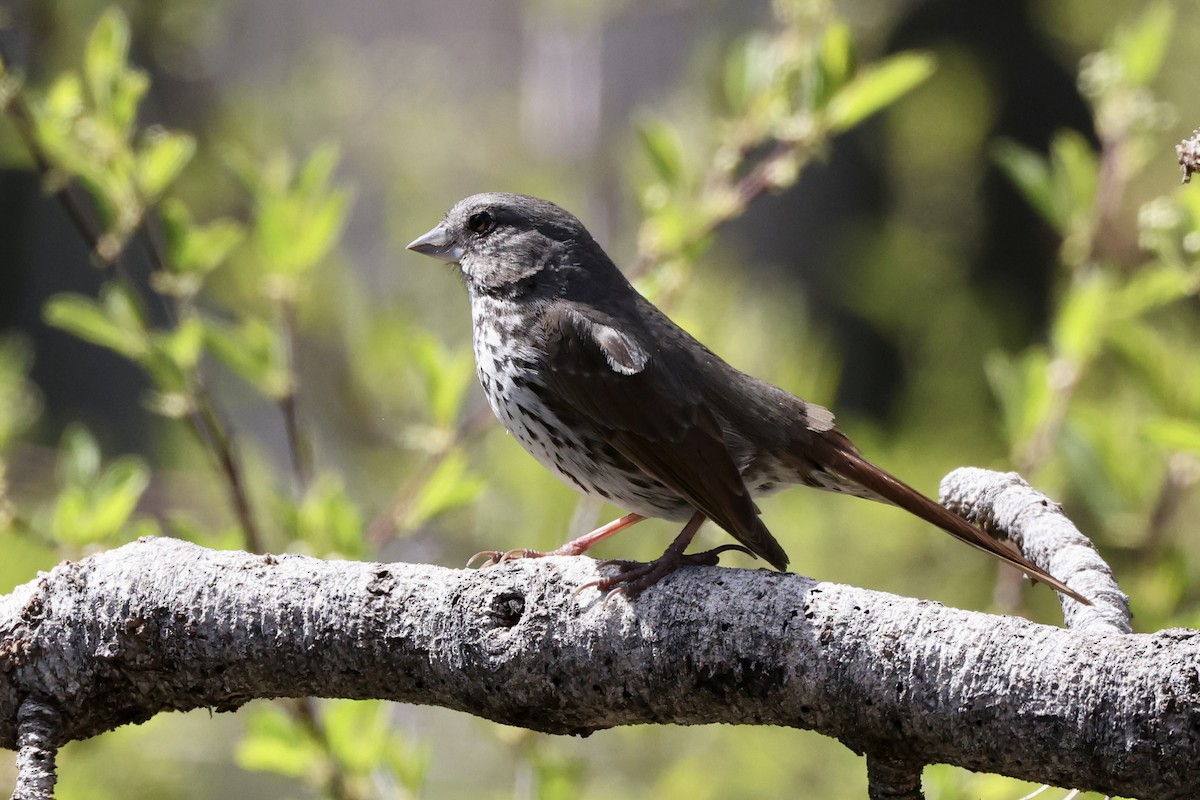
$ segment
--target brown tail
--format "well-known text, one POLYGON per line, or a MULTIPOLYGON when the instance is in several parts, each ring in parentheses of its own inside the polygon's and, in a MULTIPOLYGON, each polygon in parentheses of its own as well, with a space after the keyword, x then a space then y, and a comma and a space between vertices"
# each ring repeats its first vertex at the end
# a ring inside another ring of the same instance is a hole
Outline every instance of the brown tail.
POLYGON ((1007 550, 992 538, 949 510, 923 495, 900 480, 865 459, 853 450, 847 439, 845 445, 821 436, 823 454, 818 460, 824 468, 864 488, 881 499, 893 504, 942 529, 957 539, 992 555, 1084 604, 1091 605, 1090 601, 1018 553, 1007 550))

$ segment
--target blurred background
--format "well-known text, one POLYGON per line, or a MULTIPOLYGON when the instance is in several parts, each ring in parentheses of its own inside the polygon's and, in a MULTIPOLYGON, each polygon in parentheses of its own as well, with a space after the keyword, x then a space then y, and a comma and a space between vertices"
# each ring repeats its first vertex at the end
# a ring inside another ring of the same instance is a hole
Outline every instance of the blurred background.
MULTIPOLYGON (((1019 470, 1095 539, 1132 599, 1139 630, 1197 624, 1196 453, 1200 448, 1195 289, 1196 196, 1180 184, 1173 146, 1200 122, 1192 102, 1200 4, 1026 0, 1006 3, 509 0, 260 0, 34 1, 0 3, 0 44, 45 133, 61 74, 84 69, 92 31, 111 7, 128 19, 128 61, 147 77, 133 140, 171 130, 191 137, 195 150, 163 196, 200 222, 228 221, 228 255, 195 290, 164 290, 156 249, 177 254, 173 205, 155 203, 130 226, 116 272, 100 264, 37 168, 11 114, 0 126, 0 372, 7 375, 0 500, 15 521, 0 526, 4 592, 57 562, 154 532, 221 546, 458 566, 479 549, 552 546, 618 509, 584 507, 491 422, 472 373, 468 303, 454 271, 403 249, 460 197, 490 189, 539 195, 574 211, 647 294, 732 364, 830 408, 867 455, 931 495, 943 474, 960 465, 1019 470), (116 279, 143 300, 145 325, 163 331, 203 318, 205 353, 178 382, 45 308, 64 292, 96 299, 116 279), (906 51, 932 53, 937 69, 878 113, 838 125, 804 71, 814 41, 831 97, 841 30, 863 69, 906 51), (327 201, 329 242, 290 268, 265 222, 278 199, 310 191, 327 201), (251 540, 188 413, 210 401, 235 445, 259 535, 251 540), (774 182, 733 214, 714 185, 743 178, 784 140, 793 148, 774 182), (95 506, 129 500, 116 522, 80 536, 63 499, 73 490, 95 506), (781 115, 745 98, 809 98, 781 115), (770 88, 774 68, 792 77, 770 88)), ((721 727, 621 729, 579 740, 544 737, 441 710, 366 703, 321 703, 324 733, 313 738, 285 708, 262 703, 233 715, 175 714, 68 747, 60 759, 60 797, 692 797, 865 797, 864 762, 834 741, 806 732, 721 727)), ((899 512, 850 499, 794 490, 763 503, 765 518, 802 574, 974 608, 1058 620, 1051 592, 1026 589, 987 559, 899 512)), ((929 798, 1020 797, 1024 783, 936 766, 925 771, 929 798)), ((596 549, 597 556, 654 558, 676 531, 653 521, 596 549)), ((101 227, 121 224, 84 176, 101 227)))

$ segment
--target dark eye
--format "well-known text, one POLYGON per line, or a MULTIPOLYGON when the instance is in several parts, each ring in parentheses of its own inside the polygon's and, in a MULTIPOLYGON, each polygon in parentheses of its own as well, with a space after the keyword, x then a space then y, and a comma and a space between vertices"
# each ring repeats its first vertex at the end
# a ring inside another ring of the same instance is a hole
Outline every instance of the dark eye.
POLYGON ((479 234, 485 234, 491 231, 495 226, 495 221, 491 214, 485 211, 481 211, 471 215, 467 222, 468 228, 473 232, 479 234))

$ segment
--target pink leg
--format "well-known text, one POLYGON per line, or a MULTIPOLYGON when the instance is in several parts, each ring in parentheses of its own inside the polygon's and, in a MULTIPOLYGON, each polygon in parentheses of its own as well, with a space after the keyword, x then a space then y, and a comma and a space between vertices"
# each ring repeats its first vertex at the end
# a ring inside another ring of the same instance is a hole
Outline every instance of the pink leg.
POLYGON ((752 555, 751 551, 739 544, 728 544, 699 553, 685 554, 686 549, 706 518, 701 512, 695 512, 669 547, 658 559, 645 563, 622 561, 607 562, 619 567, 621 571, 617 574, 584 584, 576 591, 576 595, 588 588, 596 588, 608 598, 615 594, 623 594, 631 598, 653 585, 666 575, 683 566, 693 565, 714 566, 718 564, 720 554, 734 549, 752 555))
POLYGON ((497 551, 483 551, 474 555, 468 562, 468 566, 482 557, 486 557, 488 565, 521 558, 532 558, 550 556, 571 556, 583 554, 594 545, 620 531, 647 518, 637 513, 629 513, 593 531, 568 542, 552 551, 545 552, 527 549, 516 549, 505 552, 497 551))

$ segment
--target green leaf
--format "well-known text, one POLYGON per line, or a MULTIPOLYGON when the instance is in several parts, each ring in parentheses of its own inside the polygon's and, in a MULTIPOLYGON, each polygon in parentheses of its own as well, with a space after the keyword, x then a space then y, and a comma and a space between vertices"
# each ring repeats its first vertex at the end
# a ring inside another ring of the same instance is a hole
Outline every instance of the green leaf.
POLYGON ((107 468, 101 469, 101 452, 95 439, 83 425, 72 424, 64 432, 60 446, 56 468, 59 490, 50 513, 51 534, 60 541, 75 545, 84 545, 113 540, 124 532, 132 514, 149 483, 150 473, 144 462, 137 457, 127 456, 114 460, 107 468))
POLYGON ((1031 348, 1017 357, 1001 352, 991 353, 985 361, 985 372, 1003 412, 1007 437, 1010 442, 1021 442, 1029 437, 1044 417, 1052 398, 1051 384, 1049 379, 1050 361, 1047 353, 1041 348, 1031 348))
POLYGON ((316 150, 300 169, 299 173, 293 180, 290 160, 280 156, 269 158, 264 166, 241 163, 239 169, 246 173, 243 178, 254 193, 258 207, 254 230, 255 239, 264 257, 267 272, 275 276, 294 277, 310 270, 326 257, 339 240, 351 196, 344 190, 329 186, 338 156, 336 147, 324 146, 316 150))
POLYGON ((143 200, 153 203, 179 174, 191 159, 195 150, 195 140, 190 135, 165 131, 158 129, 148 136, 137 156, 136 178, 143 200))
POLYGON ((1098 158, 1090 143, 1079 132, 1067 129, 1058 132, 1051 141, 1050 158, 1051 168, 1054 175, 1059 209, 1065 219, 1080 219, 1090 222, 1095 202, 1099 169, 1098 158))
POLYGON ((746 38, 732 45, 725 60, 722 86, 726 104, 731 112, 739 115, 743 113, 749 104, 750 93, 749 88, 749 77, 750 39, 746 38))
POLYGON ((101 456, 98 443, 85 426, 80 423, 71 423, 65 428, 61 439, 56 468, 58 482, 63 486, 85 486, 91 483, 100 472, 101 456))
POLYGON ((95 107, 98 129, 95 134, 111 134, 122 140, 126 140, 136 119, 137 108, 149 85, 149 79, 143 72, 127 67, 130 34, 128 22, 123 13, 114 7, 107 10, 98 21, 86 45, 84 76, 95 107))
POLYGON ((340 480, 333 476, 323 475, 315 481, 293 512, 294 536, 309 545, 312 553, 324 557, 339 556, 357 558, 365 554, 362 517, 357 507, 353 504, 340 480))
POLYGON ((445 347, 433 336, 425 331, 411 330, 407 343, 412 355, 414 365, 418 368, 427 388, 426 394, 431 420, 436 425, 443 428, 449 428, 458 417, 464 398, 472 385, 475 371, 473 356, 469 348, 460 348, 453 351, 445 347))
POLYGON ((197 273, 204 275, 214 270, 228 259, 233 250, 244 238, 246 229, 239 223, 229 219, 219 219, 205 225, 194 222, 185 204, 175 198, 167 198, 162 204, 162 218, 164 238, 168 255, 168 267, 176 273, 197 273))
POLYGON ((102 113, 107 114, 111 106, 113 85, 125 69, 130 37, 128 21, 122 12, 116 7, 109 7, 98 20, 86 44, 84 58, 84 73, 94 102, 102 113))
POLYGON ((636 129, 638 138, 649 161, 660 181, 667 186, 673 188, 679 186, 683 177, 683 159, 682 144, 678 133, 672 125, 656 121, 640 125, 636 129))
POLYGON ((161 333, 155 334, 152 339, 155 351, 169 361, 181 372, 186 373, 192 371, 198 364, 205 342, 205 327, 201 319, 195 316, 189 316, 182 319, 175 328, 161 333))
POLYGON ((46 322, 91 343, 107 348, 135 361, 140 359, 149 351, 149 335, 134 304, 123 291, 111 284, 102 289, 101 303, 77 294, 62 294, 49 298, 43 312, 46 322))
POLYGON ((103 541, 113 537, 123 530, 150 481, 150 472, 142 460, 131 455, 114 460, 100 477, 92 489, 92 500, 90 512, 90 532, 92 541, 103 541))
POLYGON ((76 133, 77 122, 85 110, 82 84, 78 75, 68 72, 58 77, 42 98, 31 98, 30 108, 35 118, 36 138, 44 150, 50 162, 57 168, 70 174, 76 174, 90 166, 89 149, 76 133))
POLYGON ((433 749, 429 745, 410 741, 393 730, 389 737, 389 745, 385 754, 386 763, 401 785, 414 796, 420 796, 425 785, 433 759, 433 749))
POLYGON ((45 95, 40 107, 43 119, 57 123, 71 122, 84 111, 83 86, 79 76, 72 72, 66 72, 56 78, 45 95))
POLYGON ((278 400, 286 396, 292 389, 292 376, 287 368, 283 343, 275 329, 259 318, 246 318, 238 327, 229 327, 213 320, 206 320, 204 326, 206 343, 210 351, 219 359, 266 396, 278 400))
POLYGON ((325 763, 325 755, 297 720, 290 717, 276 705, 260 705, 246 714, 246 731, 237 744, 235 758, 239 766, 245 769, 267 772, 298 778, 308 776, 325 763))
POLYGON ((92 541, 88 519, 88 499, 86 489, 80 486, 67 486, 60 489, 50 512, 49 527, 50 535, 58 542, 75 545, 82 545, 92 541))
POLYGON ((1147 7, 1139 19, 1131 26, 1122 26, 1116 31, 1111 48, 1121 64, 1127 81, 1138 86, 1146 86, 1158 75, 1174 26, 1175 14, 1172 5, 1160 2, 1147 7))
POLYGON ((332 756, 341 765, 353 774, 364 775, 376 770, 383 764, 388 744, 391 724, 386 703, 376 700, 361 701, 347 700, 330 700, 322 703, 322 716, 332 756))
POLYGON ((119 75, 112 88, 110 105, 107 121, 123 136, 128 137, 136 120, 138 107, 149 86, 149 77, 139 70, 129 69, 119 75))
POLYGON ((332 190, 327 196, 312 204, 300 229, 291 271, 301 271, 309 269, 324 259, 338 242, 343 228, 350 197, 349 193, 343 190, 332 190))
POLYGON ((309 201, 318 201, 328 192, 334 172, 340 159, 339 147, 327 142, 317 147, 301 168, 296 184, 297 195, 309 201))
POLYGON ((1116 322, 1109 328, 1106 344, 1124 367, 1122 384, 1139 388, 1161 411, 1173 416, 1200 416, 1200 372, 1190 347, 1192 335, 1185 332, 1181 338, 1165 336, 1165 332, 1146 318, 1134 317, 1116 322))
MULTIPOLYGON (((0 454, 20 434, 37 419, 41 407, 38 397, 27 377, 32 359, 32 348, 23 338, 11 335, 0 336, 0 454)), ((3 503, 4 488, 0 479, 0 504, 3 503)), ((3 464, 0 462, 0 476, 3 476, 3 464)))
POLYGON ((1162 307, 1197 294, 1197 280, 1194 275, 1174 264, 1155 263, 1143 266, 1118 293, 1112 310, 1113 315, 1127 318, 1140 315, 1150 310, 1162 307))
POLYGON ((1160 417, 1148 420, 1141 428, 1148 439, 1171 451, 1185 451, 1200 455, 1200 423, 1194 419, 1160 417))
POLYGON ((1104 333, 1109 322, 1114 290, 1111 279, 1104 273, 1096 272, 1073 282, 1054 321, 1051 337, 1057 354, 1079 364, 1083 364, 1091 360, 1098 352, 1104 339, 1104 333))
POLYGON ((993 159, 1035 209, 1064 237, 1086 240, 1093 217, 1098 171, 1097 157, 1089 142, 1077 131, 1063 130, 1056 134, 1051 144, 1050 156, 1047 160, 1015 142, 1001 141, 994 145, 992 152, 993 159))
POLYGON ((1157 475, 1161 457, 1133 425, 1113 425, 1113 414, 1121 407, 1115 403, 1107 408, 1077 402, 1067 417, 1057 449, 1067 465, 1075 486, 1087 499, 1089 506, 1105 516, 1112 516, 1150 503, 1157 490, 1157 475))
POLYGON ((855 67, 850 26, 838 20, 827 27, 821 39, 818 56, 819 72, 821 80, 819 90, 813 100, 814 108, 824 108, 831 99, 850 79, 855 67))
POLYGON ((752 33, 733 45, 726 60, 723 76, 723 85, 725 97, 730 110, 739 116, 752 115, 762 107, 765 94, 779 81, 780 65, 777 49, 769 36, 752 33))
POLYGON ((484 486, 484 481, 469 473, 466 456, 456 449, 446 456, 432 474, 406 516, 398 526, 401 530, 413 530, 440 514, 468 503, 475 498, 484 486))
POLYGON ((916 52, 908 52, 894 55, 865 69, 833 96, 826 111, 828 127, 833 132, 845 131, 891 104, 930 77, 937 66, 933 55, 916 52))
POLYGON ((1045 159, 1034 152, 1010 140, 1000 140, 993 145, 991 153, 993 160, 1036 211, 1054 227, 1059 230, 1062 225, 1062 214, 1059 208, 1050 169, 1045 159))

